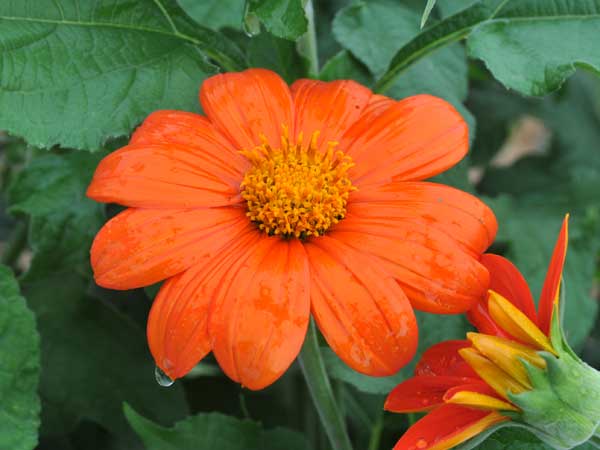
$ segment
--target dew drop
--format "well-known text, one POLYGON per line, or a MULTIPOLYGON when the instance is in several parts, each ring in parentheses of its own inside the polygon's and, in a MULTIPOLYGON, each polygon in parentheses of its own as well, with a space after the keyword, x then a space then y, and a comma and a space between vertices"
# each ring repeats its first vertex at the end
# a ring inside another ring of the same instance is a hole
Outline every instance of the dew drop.
POLYGON ((174 381, 167 374, 163 372, 164 371, 157 366, 155 368, 155 378, 157 382, 160 386, 167 387, 173 385, 174 381))
POLYGON ((419 449, 425 449, 423 448, 427 447, 427 441, 424 439, 419 439, 416 443, 416 447, 419 449))

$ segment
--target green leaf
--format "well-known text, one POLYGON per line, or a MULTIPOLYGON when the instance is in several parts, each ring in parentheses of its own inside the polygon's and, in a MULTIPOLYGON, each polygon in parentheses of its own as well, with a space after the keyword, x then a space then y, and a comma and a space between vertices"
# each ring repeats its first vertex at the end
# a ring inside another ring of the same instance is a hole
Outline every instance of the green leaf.
POLYGON ((427 3, 421 19, 420 27, 423 28, 425 25, 436 3, 436 0, 427 0, 427 3))
POLYGON ((508 2, 499 15, 506 20, 497 20, 482 24, 473 30, 467 41, 470 55, 483 60, 494 76, 506 86, 528 95, 543 95, 559 88, 566 79, 575 72, 575 66, 586 66, 600 72, 600 52, 596 43, 600 26, 600 0, 521 0, 517 2, 508 2))
POLYGON ((368 86, 373 83, 373 78, 366 67, 346 50, 342 50, 326 62, 321 71, 319 78, 325 81, 331 81, 341 79, 352 79, 364 85, 368 86))
POLYGON ((69 433, 81 419, 96 421, 129 445, 135 440, 121 412, 122 401, 128 401, 145 414, 163 422, 168 422, 181 417, 187 410, 181 386, 164 390, 154 381, 154 364, 148 351, 143 330, 135 323, 111 306, 91 296, 93 286, 90 282, 89 249, 94 235, 104 221, 103 206, 85 197, 85 190, 101 154, 71 151, 58 154, 46 154, 34 159, 17 177, 9 192, 12 212, 26 214, 31 218, 30 245, 34 252, 30 270, 24 275, 23 292, 36 316, 42 344, 42 373, 40 385, 42 400, 42 431, 44 435, 59 435, 69 433))
POLYGON ((175 424, 174 428, 165 428, 157 425, 139 414, 126 403, 123 410, 130 424, 143 441, 147 450, 211 450, 215 449, 224 450, 308 450, 307 444, 302 435, 296 432, 281 428, 265 431, 257 423, 247 420, 242 420, 217 413, 197 414, 175 424))
POLYGON ((552 2, 544 0, 526 0, 515 2, 504 0, 481 0, 463 9, 452 7, 452 11, 459 11, 425 30, 416 36, 397 51, 388 69, 377 82, 376 89, 381 92, 387 91, 394 83, 396 78, 421 58, 439 48, 466 37, 471 56, 481 58, 496 77, 507 86, 529 95, 542 95, 558 88, 566 78, 574 72, 576 65, 589 67, 600 71, 600 55, 593 44, 600 19, 600 0, 559 0, 552 2), (576 35, 582 39, 571 39, 576 35))
POLYGON ((252 67, 258 67, 270 69, 278 73, 286 82, 291 83, 300 78, 304 77, 308 63, 297 51, 295 42, 279 38, 267 32, 264 32, 249 39, 248 46, 248 58, 252 67))
POLYGON ((82 152, 68 152, 60 155, 50 154, 35 158, 19 175, 10 186, 8 193, 10 205, 9 211, 14 214, 24 214, 30 216, 30 239, 35 255, 27 277, 43 276, 48 270, 55 271, 65 268, 73 269, 83 274, 89 274, 89 250, 94 236, 104 221, 104 207, 85 196, 85 192, 90 181, 94 170, 104 153, 91 154, 82 152))
POLYGON ((214 30, 218 30, 227 27, 240 30, 242 29, 245 0, 177 0, 182 9, 197 23, 214 30))
POLYGON ((87 280, 73 273, 60 272, 29 280, 24 285, 24 293, 37 317, 39 330, 42 338, 42 375, 40 387, 43 402, 42 415, 43 435, 59 435, 69 433, 81 419, 93 420, 127 442, 132 442, 133 438, 121 410, 122 401, 127 401, 146 415, 164 423, 179 419, 187 413, 182 387, 178 385, 165 389, 158 385, 154 378, 154 364, 147 348, 144 332, 130 319, 111 307, 86 293, 89 289, 87 280))
POLYGON ((489 0, 485 1, 481 0, 411 37, 410 41, 397 42, 395 52, 387 68, 376 83, 375 90, 384 94, 408 68, 422 58, 442 47, 458 41, 466 37, 474 26, 493 17, 507 0, 489 0))
POLYGON ((265 27, 272 34, 280 38, 291 40, 295 40, 306 32, 308 24, 302 4, 302 0, 247 0, 247 5, 246 22, 250 16, 257 18, 265 27))
POLYGON ((466 333, 470 328, 463 316, 459 315, 434 315, 416 311, 419 328, 419 342, 417 352, 411 362, 395 375, 387 377, 371 377, 358 373, 347 366, 328 348, 323 348, 323 357, 329 373, 331 377, 347 382, 363 392, 373 394, 387 394, 398 384, 412 375, 416 364, 423 352, 431 346, 444 340, 459 339, 464 339, 466 333))
POLYGON ((0 448, 14 450, 31 450, 37 446, 38 440, 37 433, 40 423, 40 400, 37 392, 40 370, 39 336, 37 330, 34 316, 28 308, 24 298, 20 295, 18 285, 10 269, 0 265, 0 431, 0 448))
POLYGON ((0 83, 0 103, 13 106, 0 110, 0 128, 25 138, 30 144, 40 147, 62 146, 84 149, 98 149, 107 138, 128 134, 143 118, 156 109, 198 110, 198 88, 203 79, 216 72, 216 68, 205 60, 204 54, 229 70, 245 67, 243 55, 224 36, 191 22, 173 0, 141 0, 133 3, 127 0, 106 0, 103 5, 87 0, 26 0, 0 3, 0 65, 4 68, 0 83))

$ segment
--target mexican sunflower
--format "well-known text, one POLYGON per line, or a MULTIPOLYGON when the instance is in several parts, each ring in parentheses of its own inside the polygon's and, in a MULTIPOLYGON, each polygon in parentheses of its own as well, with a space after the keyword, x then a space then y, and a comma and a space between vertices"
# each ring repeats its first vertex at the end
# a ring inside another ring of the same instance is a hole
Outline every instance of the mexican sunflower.
POLYGON ((279 378, 300 352, 311 313, 330 347, 353 369, 374 376, 392 375, 413 357, 417 341, 417 327, 412 307, 435 313, 456 313, 468 310, 486 290, 489 273, 478 259, 495 237, 497 226, 493 212, 475 197, 455 189, 423 180, 445 171, 463 158, 468 148, 468 130, 463 118, 448 102, 423 94, 398 101, 379 95, 352 81, 325 82, 303 79, 289 87, 277 74, 257 68, 238 73, 219 74, 203 81, 199 98, 206 116, 180 111, 154 111, 134 133, 128 145, 110 154, 100 162, 87 193, 94 200, 128 206, 100 230, 90 252, 96 283, 107 288, 130 290, 165 280, 152 306, 147 329, 150 349, 158 367, 172 380, 183 376, 211 350, 227 376, 251 389, 261 389, 279 378))
POLYGON ((481 260, 490 272, 490 291, 466 315, 479 332, 467 333, 467 340, 446 341, 432 346, 425 352, 415 368, 415 376, 398 385, 388 396, 384 407, 391 412, 412 412, 431 411, 411 427, 396 444, 395 450, 441 450, 451 448, 498 424, 510 420, 529 429, 554 448, 570 448, 589 439, 600 421, 600 375, 576 357, 563 340, 557 312, 560 283, 567 245, 567 216, 559 234, 540 297, 537 311, 528 285, 518 270, 508 259, 492 254, 484 254, 481 260), (583 395, 588 399, 577 399, 583 395))

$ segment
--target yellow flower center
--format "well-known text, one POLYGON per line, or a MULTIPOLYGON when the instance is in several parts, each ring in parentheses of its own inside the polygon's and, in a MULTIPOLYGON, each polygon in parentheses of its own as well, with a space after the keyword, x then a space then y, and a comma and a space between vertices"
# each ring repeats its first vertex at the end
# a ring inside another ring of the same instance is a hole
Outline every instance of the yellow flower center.
POLYGON ((310 142, 307 146, 303 146, 301 133, 295 145, 290 143, 286 129, 284 129, 280 148, 272 148, 262 135, 262 144, 251 150, 245 150, 241 152, 252 164, 251 168, 247 171, 241 185, 241 194, 247 203, 247 215, 259 228, 269 235, 277 235, 287 238, 303 238, 322 235, 332 226, 345 217, 348 198, 351 191, 355 190, 348 176, 348 171, 353 165, 352 158, 336 149, 337 143, 330 142, 325 152, 319 151, 317 147, 318 132, 313 133, 310 142))

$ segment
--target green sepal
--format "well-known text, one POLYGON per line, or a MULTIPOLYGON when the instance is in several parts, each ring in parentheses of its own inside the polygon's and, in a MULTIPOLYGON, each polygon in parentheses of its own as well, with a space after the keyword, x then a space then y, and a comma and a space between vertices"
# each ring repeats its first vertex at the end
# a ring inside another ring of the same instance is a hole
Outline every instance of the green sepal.
POLYGON ((509 394, 510 400, 522 410, 518 420, 523 422, 542 440, 555 449, 568 449, 583 443, 593 437, 600 420, 600 374, 576 357, 562 338, 558 315, 554 313, 552 327, 553 345, 559 357, 546 352, 538 352, 547 363, 546 369, 541 369, 523 360, 522 363, 526 369, 533 389, 519 394, 509 394), (560 345, 555 345, 560 341, 560 345))

